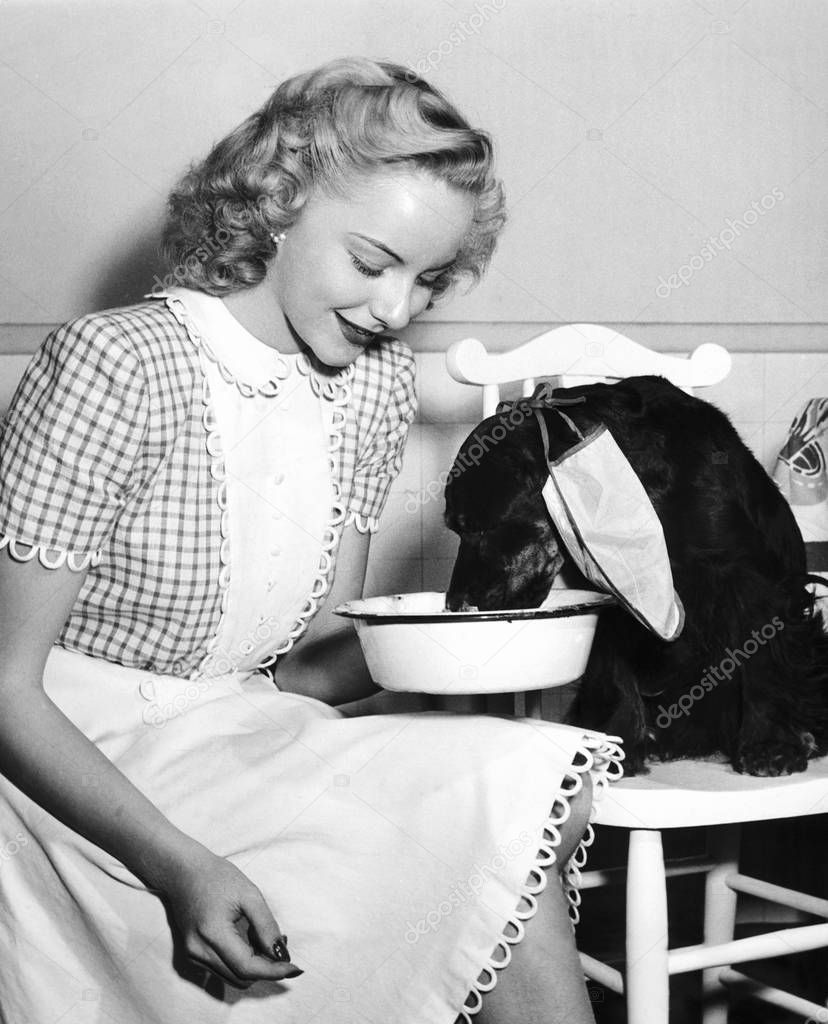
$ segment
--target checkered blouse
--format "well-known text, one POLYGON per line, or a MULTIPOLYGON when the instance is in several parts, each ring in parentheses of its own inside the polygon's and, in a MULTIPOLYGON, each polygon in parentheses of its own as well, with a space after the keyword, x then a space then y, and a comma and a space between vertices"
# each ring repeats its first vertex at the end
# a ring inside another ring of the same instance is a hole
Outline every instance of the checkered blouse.
MULTIPOLYGON (((180 675, 194 672, 220 619, 220 516, 203 421, 203 377, 195 341, 163 298, 76 318, 50 333, 24 373, 2 425, 0 444, 0 543, 34 545, 59 551, 73 569, 89 568, 80 595, 57 642, 61 646, 132 667, 180 675)), ((341 495, 347 518, 363 531, 375 529, 391 483, 400 470, 407 430, 416 410, 413 357, 408 347, 395 339, 362 352, 353 366, 349 402, 338 455, 341 495)))

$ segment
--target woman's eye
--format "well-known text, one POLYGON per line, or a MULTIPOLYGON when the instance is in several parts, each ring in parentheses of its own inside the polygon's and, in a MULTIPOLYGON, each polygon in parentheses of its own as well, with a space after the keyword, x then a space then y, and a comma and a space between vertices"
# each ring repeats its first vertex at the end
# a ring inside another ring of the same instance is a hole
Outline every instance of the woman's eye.
POLYGON ((451 267, 430 277, 423 277, 419 278, 417 283, 423 287, 433 290, 442 285, 450 277, 451 267))
MULTIPOLYGON (((369 278, 375 278, 380 276, 383 272, 384 268, 379 268, 373 267, 365 262, 358 256, 354 253, 349 251, 349 255, 353 264, 360 273, 369 278)), ((421 287, 433 290, 441 283, 443 278, 447 276, 447 271, 443 271, 432 277, 421 276, 416 280, 416 284, 421 287)))
POLYGON ((382 270, 377 268, 372 267, 365 263, 354 253, 349 253, 352 262, 359 272, 365 276, 370 277, 378 277, 382 272, 382 270))
POLYGON ((438 274, 438 277, 432 278, 425 278, 421 277, 417 279, 417 284, 422 287, 430 289, 434 289, 436 285, 440 278, 438 274))

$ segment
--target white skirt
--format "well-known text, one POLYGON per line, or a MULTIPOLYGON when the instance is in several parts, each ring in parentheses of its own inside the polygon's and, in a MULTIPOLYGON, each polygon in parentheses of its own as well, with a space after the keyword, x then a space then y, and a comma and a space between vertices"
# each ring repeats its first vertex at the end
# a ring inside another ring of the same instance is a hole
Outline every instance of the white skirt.
MULTIPOLYGON (((121 863, 69 829, 0 776, 0 1007, 4 1024, 280 1024, 394 1022, 401 1024, 451 1024, 474 1015, 533 913, 560 838, 555 827, 569 816, 567 797, 581 789, 581 774, 590 772, 596 797, 622 772, 616 739, 552 723, 444 713, 427 713, 349 718, 317 700, 279 692, 263 675, 231 675, 194 682, 129 669, 55 647, 47 663, 43 686, 53 701, 177 827, 241 869, 260 888, 289 940, 293 961, 306 973, 286 983, 260 982, 243 991, 217 984, 205 970, 189 963, 172 935, 163 902, 121 863)), ((563 876, 573 920, 577 919, 577 874, 591 838, 591 828, 563 876)), ((77 786, 94 785, 78 771, 77 786)))

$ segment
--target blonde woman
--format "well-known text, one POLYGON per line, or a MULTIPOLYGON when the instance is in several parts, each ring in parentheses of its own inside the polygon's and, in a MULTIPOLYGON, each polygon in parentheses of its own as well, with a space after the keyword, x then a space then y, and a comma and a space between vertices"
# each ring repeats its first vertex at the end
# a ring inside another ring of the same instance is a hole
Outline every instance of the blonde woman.
POLYGON ((573 941, 570 874, 562 872, 586 828, 594 791, 619 774, 618 749, 605 737, 551 724, 446 714, 346 717, 334 706, 374 692, 350 627, 331 616, 333 606, 361 594, 368 550, 415 411, 414 358, 394 336, 459 279, 482 275, 505 217, 489 139, 470 125, 440 93, 400 66, 346 58, 293 78, 187 173, 171 195, 165 245, 171 268, 166 285, 136 304, 80 317, 53 330, 29 365, 8 413, 0 448, 0 820, 6 855, 0 869, 0 1011, 13 1024, 72 1022, 243 1024, 328 1022, 585 1021, 592 1019, 573 941))

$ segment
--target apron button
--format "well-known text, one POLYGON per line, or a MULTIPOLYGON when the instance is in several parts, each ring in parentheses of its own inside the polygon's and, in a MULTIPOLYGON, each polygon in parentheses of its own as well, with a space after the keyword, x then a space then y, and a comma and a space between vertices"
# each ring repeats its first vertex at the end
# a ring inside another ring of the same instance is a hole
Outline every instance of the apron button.
POLYGON ((145 678, 140 681, 138 688, 140 694, 146 701, 154 701, 156 696, 154 682, 152 678, 145 678))

